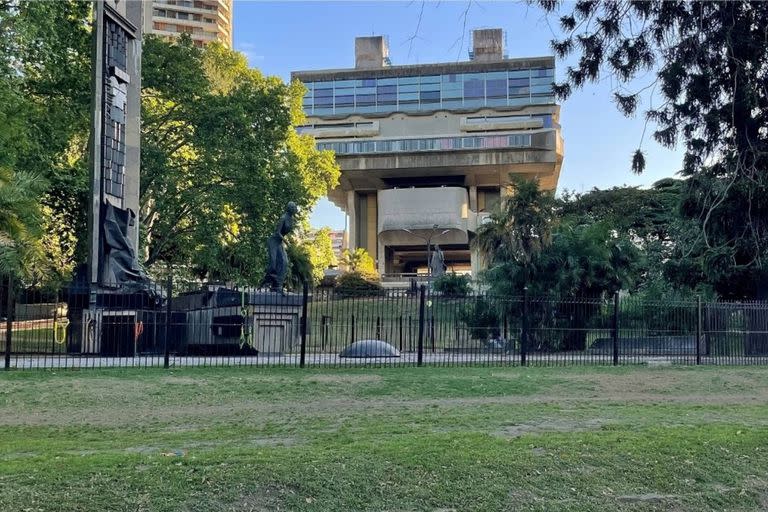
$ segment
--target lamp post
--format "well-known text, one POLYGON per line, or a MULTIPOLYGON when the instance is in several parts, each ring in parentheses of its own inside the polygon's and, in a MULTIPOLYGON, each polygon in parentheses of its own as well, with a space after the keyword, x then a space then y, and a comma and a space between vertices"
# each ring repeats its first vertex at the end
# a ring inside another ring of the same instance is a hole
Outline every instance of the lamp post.
POLYGON ((440 227, 436 224, 434 224, 430 232, 429 236, 426 237, 418 234, 408 229, 403 229, 403 231, 407 232, 412 235, 425 241, 427 250, 427 274, 428 278, 431 277, 430 256, 431 246, 431 242, 434 237, 438 237, 448 233, 451 229, 446 229, 437 234, 437 231, 440 227))

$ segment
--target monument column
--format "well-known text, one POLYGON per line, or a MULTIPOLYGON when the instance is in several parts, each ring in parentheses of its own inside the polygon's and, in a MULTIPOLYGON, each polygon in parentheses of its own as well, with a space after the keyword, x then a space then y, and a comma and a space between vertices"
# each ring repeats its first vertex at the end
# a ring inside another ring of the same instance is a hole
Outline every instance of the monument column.
POLYGON ((91 183, 91 200, 89 206, 89 245, 88 282, 99 287, 113 287, 126 281, 139 281, 137 260, 139 197, 140 143, 141 40, 145 9, 151 9, 151 3, 138 0, 97 0, 94 4, 91 141, 90 148, 91 183))

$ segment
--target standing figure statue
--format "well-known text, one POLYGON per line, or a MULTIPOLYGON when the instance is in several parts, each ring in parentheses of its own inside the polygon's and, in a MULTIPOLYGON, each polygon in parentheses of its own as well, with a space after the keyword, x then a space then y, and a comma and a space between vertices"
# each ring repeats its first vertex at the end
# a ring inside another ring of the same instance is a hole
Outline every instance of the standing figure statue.
POLYGON ((288 257, 284 243, 284 238, 294 229, 295 223, 294 217, 298 210, 295 202, 289 202, 286 206, 284 214, 281 217, 276 227, 275 232, 267 239, 268 259, 268 263, 265 276, 260 285, 261 288, 268 288, 276 292, 282 292, 284 283, 288 269, 288 257))
POLYGON ((445 272, 444 256, 439 246, 440 245, 435 244, 433 252, 431 256, 430 263, 430 270, 432 278, 437 278, 442 276, 445 272))

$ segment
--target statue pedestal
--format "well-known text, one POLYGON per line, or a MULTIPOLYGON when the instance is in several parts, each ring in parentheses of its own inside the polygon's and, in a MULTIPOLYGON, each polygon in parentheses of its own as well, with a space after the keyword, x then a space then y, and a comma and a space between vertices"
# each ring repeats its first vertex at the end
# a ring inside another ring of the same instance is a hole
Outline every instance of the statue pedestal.
POLYGON ((290 352, 300 344, 300 323, 302 307, 302 296, 295 294, 284 295, 273 292, 258 292, 252 296, 248 329, 249 339, 252 348, 257 351, 259 355, 280 355, 290 352))
POLYGON ((182 352, 193 353, 221 354, 235 350, 251 350, 265 356, 276 356, 292 352, 300 344, 300 323, 302 307, 302 296, 298 294, 283 294, 264 290, 250 291, 240 291, 223 288, 212 290, 203 290, 185 294, 173 300, 173 308, 176 312, 185 314, 185 325, 178 345, 182 352))

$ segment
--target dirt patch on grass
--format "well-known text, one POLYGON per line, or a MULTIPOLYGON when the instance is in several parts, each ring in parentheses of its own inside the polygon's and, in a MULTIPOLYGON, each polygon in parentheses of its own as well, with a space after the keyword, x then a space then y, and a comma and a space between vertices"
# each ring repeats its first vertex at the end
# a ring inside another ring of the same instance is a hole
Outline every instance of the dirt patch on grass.
POLYGON ((410 400, 397 397, 378 399, 358 399, 354 398, 289 400, 282 402, 246 400, 242 397, 234 397, 222 404, 185 404, 175 405, 146 403, 133 406, 129 409, 120 405, 119 401, 97 400, 86 405, 79 405, 76 413, 67 408, 33 410, 26 407, 7 412, 0 408, 0 425, 57 426, 80 425, 87 424, 106 427, 125 425, 156 424, 186 424, 191 421, 199 425, 235 419, 241 421, 247 418, 282 418, 292 421, 296 418, 322 418, 346 415, 379 413, 388 414, 398 411, 409 411, 440 407, 474 407, 488 405, 512 406, 517 405, 558 405, 568 407, 577 407, 586 403, 595 404, 617 403, 625 404, 750 405, 768 405, 768 390, 756 390, 751 394, 707 394, 680 396, 671 396, 667 394, 614 392, 582 397, 547 395, 478 397, 410 400))
POLYGON ((494 433, 494 435, 513 438, 522 436, 526 434, 535 433, 560 432, 574 432, 595 431, 601 429, 607 422, 600 419, 592 419, 581 421, 559 420, 551 419, 536 423, 532 423, 509 425, 494 433))
MULTIPOLYGON (((708 373, 665 369, 617 374, 596 372, 592 374, 567 374, 563 377, 579 386, 587 385, 590 389, 586 393, 591 399, 617 401, 625 400, 630 401, 688 402, 715 405, 762 402, 768 401, 768 385, 763 375, 734 369, 728 372, 708 373)), ((558 387, 568 397, 568 384, 558 387)))
POLYGON ((382 378, 380 375, 371 374, 367 375, 351 375, 329 374, 319 374, 308 376, 302 379, 304 382, 317 383, 348 384, 371 383, 381 382, 382 378))
POLYGON ((616 497, 618 501, 629 503, 645 503, 649 504, 656 503, 665 503, 676 500, 680 497, 677 495, 669 495, 652 493, 642 494, 624 495, 616 497))
POLYGON ((164 384, 185 385, 204 385, 208 382, 204 379, 182 376, 169 376, 161 379, 160 382, 164 384))

